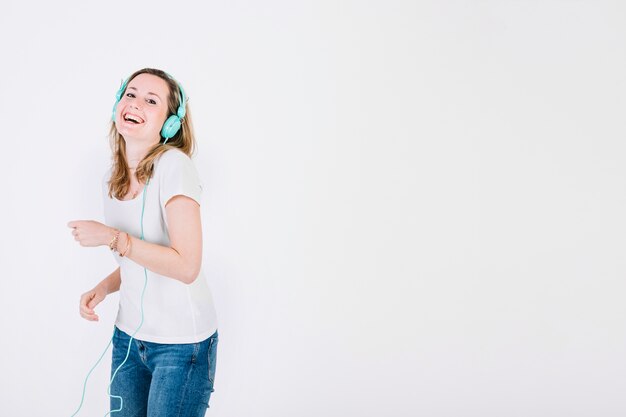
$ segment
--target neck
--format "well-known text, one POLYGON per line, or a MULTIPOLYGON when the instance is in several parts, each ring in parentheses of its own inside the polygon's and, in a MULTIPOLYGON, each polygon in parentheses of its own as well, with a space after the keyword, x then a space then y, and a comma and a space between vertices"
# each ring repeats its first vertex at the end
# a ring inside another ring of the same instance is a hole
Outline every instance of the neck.
POLYGON ((137 141, 130 140, 126 140, 126 161, 129 168, 134 169, 138 166, 138 164, 142 161, 149 151, 158 142, 145 144, 137 141))

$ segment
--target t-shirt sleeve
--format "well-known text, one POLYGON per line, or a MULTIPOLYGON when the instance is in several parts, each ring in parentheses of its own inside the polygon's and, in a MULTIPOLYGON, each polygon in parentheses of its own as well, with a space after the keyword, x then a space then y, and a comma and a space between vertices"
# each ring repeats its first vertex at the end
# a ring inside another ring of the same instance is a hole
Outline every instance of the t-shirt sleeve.
POLYGON ((159 197, 161 206, 165 211, 165 206, 172 197, 179 195, 183 195, 191 198, 201 205, 202 185, 193 161, 185 154, 176 150, 170 150, 163 154, 159 162, 160 174, 158 179, 160 182, 160 193, 159 197))

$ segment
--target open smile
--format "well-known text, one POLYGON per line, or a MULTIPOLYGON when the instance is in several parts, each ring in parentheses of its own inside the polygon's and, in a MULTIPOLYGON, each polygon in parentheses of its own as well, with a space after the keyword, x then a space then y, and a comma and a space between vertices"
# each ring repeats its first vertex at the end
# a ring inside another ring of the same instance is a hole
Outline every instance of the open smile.
POLYGON ((125 121, 132 124, 141 124, 145 122, 142 118, 134 114, 130 113, 126 113, 122 115, 124 121, 125 121))

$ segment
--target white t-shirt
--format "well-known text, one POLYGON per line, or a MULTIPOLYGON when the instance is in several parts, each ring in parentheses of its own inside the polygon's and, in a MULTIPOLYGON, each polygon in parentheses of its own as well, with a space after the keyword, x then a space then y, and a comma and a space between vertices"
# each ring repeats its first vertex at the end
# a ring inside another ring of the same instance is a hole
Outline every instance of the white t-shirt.
MULTIPOLYGON (((144 341, 168 344, 196 343, 210 337, 217 329, 216 315, 210 290, 202 271, 192 284, 185 284, 175 279, 160 275, 148 270, 147 274, 148 278, 143 301, 144 317, 143 323, 135 338, 144 341)), ((185 195, 200 203, 202 186, 193 162, 188 156, 178 149, 172 149, 163 153, 155 162, 153 174, 145 191, 145 205, 143 221, 144 241, 166 246, 170 246, 165 205, 175 195, 185 195)), ((132 335, 141 323, 141 295, 145 280, 144 267, 114 252, 114 257, 120 266, 121 280, 119 309, 115 325, 121 330, 132 335)), ((110 168, 103 180, 104 216, 107 225, 128 233, 139 239, 141 235, 141 220, 143 192, 139 193, 135 199, 126 201, 109 198, 107 183, 111 174, 110 168)))

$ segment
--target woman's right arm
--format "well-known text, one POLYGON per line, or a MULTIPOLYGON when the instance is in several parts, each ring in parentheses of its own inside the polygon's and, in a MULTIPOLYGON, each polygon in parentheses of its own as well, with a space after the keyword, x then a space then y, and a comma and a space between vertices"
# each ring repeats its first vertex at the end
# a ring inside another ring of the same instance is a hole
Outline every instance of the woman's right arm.
POLYGON ((92 321, 98 321, 99 317, 95 313, 94 309, 106 296, 119 290, 121 282, 120 269, 119 267, 92 289, 81 295, 80 302, 80 315, 87 320, 92 321))

